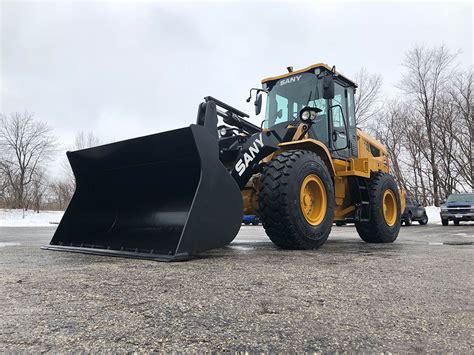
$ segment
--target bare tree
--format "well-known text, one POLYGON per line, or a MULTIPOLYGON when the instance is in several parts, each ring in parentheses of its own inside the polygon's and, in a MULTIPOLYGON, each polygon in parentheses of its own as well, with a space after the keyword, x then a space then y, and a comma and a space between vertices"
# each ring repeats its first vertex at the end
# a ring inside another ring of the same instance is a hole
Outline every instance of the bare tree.
MULTIPOLYGON (((54 184, 53 190, 59 201, 58 201, 61 206, 65 208, 71 199, 74 192, 75 184, 75 178, 69 163, 65 156, 61 163, 64 173, 66 177, 64 181, 59 181, 54 184)), ((96 146, 102 143, 99 137, 98 137, 92 132, 79 132, 76 136, 72 145, 67 149, 72 151, 77 150, 84 149, 96 146)))
POLYGON ((366 125, 371 120, 380 112, 382 107, 381 105, 380 98, 383 80, 381 74, 371 74, 363 67, 355 76, 355 80, 358 86, 355 97, 355 109, 357 126, 362 127, 366 125))
POLYGON ((404 146, 403 145, 403 138, 406 132, 405 129, 405 124, 408 107, 404 104, 394 100, 386 103, 384 110, 381 114, 384 118, 377 121, 371 129, 375 135, 387 149, 388 154, 391 167, 392 173, 400 186, 407 190, 407 185, 406 178, 401 165, 404 146))
POLYGON ((400 83, 400 88, 414 100, 415 108, 416 112, 423 118, 427 141, 427 159, 431 167, 433 195, 434 203, 438 207, 440 202, 439 193, 440 176, 437 164, 435 134, 434 130, 435 110, 437 103, 443 89, 451 77, 452 72, 451 67, 456 56, 443 46, 428 49, 422 46, 418 46, 406 53, 405 58, 402 64, 406 71, 400 83))
POLYGON ((39 213, 40 210, 44 201, 44 198, 48 188, 48 182, 45 173, 42 169, 38 169, 33 176, 32 181, 28 189, 27 207, 31 208, 32 207, 35 212, 39 213))
POLYGON ((473 83, 474 76, 472 69, 465 72, 456 73, 449 91, 449 97, 452 101, 454 105, 453 110, 457 116, 456 127, 458 128, 453 137, 459 147, 459 153, 452 157, 454 163, 459 171, 462 178, 468 186, 468 190, 474 191, 474 110, 473 83))
POLYGON ((72 145, 71 150, 78 150, 93 147, 98 145, 101 144, 101 140, 92 132, 80 132, 76 135, 73 146, 72 145))
POLYGON ((13 208, 23 208, 27 207, 28 195, 27 191, 29 186, 33 181, 37 172, 55 152, 56 144, 56 139, 53 137, 51 128, 43 122, 35 120, 32 113, 24 112, 26 113, 13 113, 9 115, 0 114, 0 168, 6 178, 8 185, 13 193, 13 208))
POLYGON ((56 209, 61 210, 65 210, 71 198, 74 191, 74 187, 67 181, 58 180, 50 184, 49 189, 51 196, 52 201, 51 205, 56 209))

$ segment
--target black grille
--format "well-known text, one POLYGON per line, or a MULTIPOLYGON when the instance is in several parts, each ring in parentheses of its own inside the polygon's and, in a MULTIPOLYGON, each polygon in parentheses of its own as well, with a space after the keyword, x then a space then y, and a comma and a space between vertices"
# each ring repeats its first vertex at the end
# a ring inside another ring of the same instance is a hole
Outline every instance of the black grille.
POLYGON ((461 209, 455 208, 448 208, 448 210, 450 213, 457 214, 465 214, 470 212, 470 208, 465 208, 461 209))

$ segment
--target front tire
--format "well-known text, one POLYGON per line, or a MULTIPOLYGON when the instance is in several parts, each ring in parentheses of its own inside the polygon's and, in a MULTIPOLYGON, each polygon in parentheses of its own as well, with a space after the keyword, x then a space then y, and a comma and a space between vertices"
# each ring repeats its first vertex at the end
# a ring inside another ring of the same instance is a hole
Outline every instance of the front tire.
POLYGON ((323 160, 316 154, 310 151, 300 150, 288 150, 274 157, 263 171, 260 182, 259 207, 262 224, 267 234, 274 244, 285 249, 316 249, 322 246, 328 238, 333 222, 335 199, 332 178, 323 160))
POLYGON ((400 198, 397 185, 394 179, 390 174, 380 172, 372 176, 369 187, 370 195, 370 222, 356 222, 356 228, 359 234, 360 238, 369 243, 390 243, 395 241, 398 236, 401 224, 400 198))
POLYGON ((428 221, 428 217, 426 213, 427 212, 425 212, 422 217, 422 219, 417 222, 421 225, 427 225, 428 221))
POLYGON ((459 226, 460 222, 459 220, 454 220, 454 225, 459 226))

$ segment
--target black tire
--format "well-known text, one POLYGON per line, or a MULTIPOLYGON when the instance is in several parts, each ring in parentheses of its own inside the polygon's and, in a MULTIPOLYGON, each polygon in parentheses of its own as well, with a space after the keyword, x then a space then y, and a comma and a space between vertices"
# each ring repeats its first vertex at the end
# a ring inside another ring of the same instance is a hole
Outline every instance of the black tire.
POLYGON ((449 220, 447 219, 442 219, 442 224, 443 226, 447 226, 449 222, 449 220))
POLYGON ((428 217, 425 211, 422 217, 422 219, 421 219, 417 222, 421 225, 427 225, 428 223, 428 217))
POLYGON ((460 221, 458 220, 454 220, 454 225, 458 226, 460 223, 460 221))
POLYGON ((333 222, 335 199, 332 178, 323 160, 316 154, 310 151, 300 150, 288 150, 274 157, 262 172, 260 183, 259 206, 261 221, 267 234, 274 244, 285 249, 316 249, 322 246, 329 236, 333 222), (327 208, 323 218, 318 225, 311 225, 306 219, 300 207, 300 189, 305 178, 310 175, 316 175, 321 181, 326 193, 327 208))
POLYGON ((411 226, 412 224, 412 217, 411 213, 408 213, 407 216, 404 221, 406 226, 411 226))
POLYGON ((361 239, 369 243, 389 243, 393 242, 397 239, 401 225, 400 198, 397 185, 394 179, 390 174, 380 172, 372 175, 370 183, 369 190, 371 209, 370 214, 371 218, 371 222, 356 222, 356 229, 361 239), (386 190, 391 190, 395 196, 396 204, 396 219, 394 224, 390 226, 386 223, 383 213, 383 197, 386 190))
POLYGON ((339 222, 335 222, 336 226, 341 226, 345 225, 345 222, 343 222, 337 221, 339 222))
POLYGON ((255 226, 256 226, 260 223, 258 221, 254 220, 253 222, 252 220, 252 225, 255 226))
POLYGON ((249 225, 251 223, 247 221, 242 222, 246 225, 249 225))

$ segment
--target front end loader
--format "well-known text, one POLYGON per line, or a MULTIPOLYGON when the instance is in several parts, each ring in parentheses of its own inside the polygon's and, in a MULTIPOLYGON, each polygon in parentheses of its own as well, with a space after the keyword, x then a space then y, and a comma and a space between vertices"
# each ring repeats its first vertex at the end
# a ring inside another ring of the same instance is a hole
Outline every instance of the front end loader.
POLYGON ((229 244, 238 233, 244 213, 259 216, 270 239, 279 247, 289 249, 316 249, 323 245, 330 233, 333 223, 354 223, 361 238, 366 242, 379 243, 393 242, 399 234, 401 212, 404 208, 404 198, 389 170, 387 152, 381 143, 356 128, 354 104, 355 83, 324 64, 316 64, 306 68, 262 80, 262 88, 251 89, 249 101, 255 91, 256 114, 260 114, 263 94, 267 94, 265 117, 261 128, 247 121, 248 115, 212 97, 208 97, 199 105, 196 123, 189 127, 67 153, 76 181, 76 191, 50 243, 44 249, 161 260, 186 260, 201 252, 229 244))

